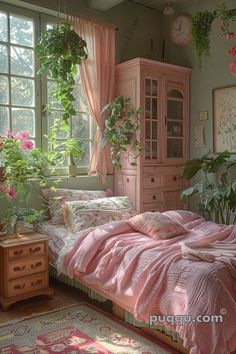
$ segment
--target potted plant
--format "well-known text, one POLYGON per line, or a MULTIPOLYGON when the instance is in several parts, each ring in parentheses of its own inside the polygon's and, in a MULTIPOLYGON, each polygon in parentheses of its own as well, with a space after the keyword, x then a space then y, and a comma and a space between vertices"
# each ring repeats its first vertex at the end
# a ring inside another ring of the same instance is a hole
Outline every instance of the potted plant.
POLYGON ((121 155, 126 154, 130 163, 130 165, 134 166, 138 163, 136 161, 140 154, 143 149, 140 143, 139 138, 139 133, 141 110, 133 106, 130 98, 124 98, 123 96, 119 96, 114 99, 114 101, 107 104, 103 109, 101 113, 108 112, 108 116, 105 122, 105 127, 103 131, 103 137, 101 143, 101 148, 103 148, 108 142, 111 146, 110 150, 112 162, 113 166, 118 170, 122 170, 121 155))
MULTIPOLYGON (((190 180, 201 171, 202 176, 197 183, 181 192, 180 197, 183 201, 195 195, 199 197, 199 202, 197 206, 199 212, 208 220, 212 220, 218 223, 230 224, 231 222, 231 218, 236 209, 236 179, 232 178, 231 173, 236 167, 236 161, 230 160, 231 154, 227 151, 217 154, 209 153, 200 158, 195 159, 191 159, 185 162, 181 177, 190 180)), ((232 222, 232 223, 236 224, 236 215, 232 222)))
POLYGON ((80 159, 83 157, 84 153, 84 146, 83 142, 79 141, 75 139, 70 139, 59 145, 61 146, 63 150, 62 152, 63 158, 65 158, 69 157, 69 162, 68 171, 69 176, 74 177, 77 175, 77 169, 75 161, 75 159, 80 159))

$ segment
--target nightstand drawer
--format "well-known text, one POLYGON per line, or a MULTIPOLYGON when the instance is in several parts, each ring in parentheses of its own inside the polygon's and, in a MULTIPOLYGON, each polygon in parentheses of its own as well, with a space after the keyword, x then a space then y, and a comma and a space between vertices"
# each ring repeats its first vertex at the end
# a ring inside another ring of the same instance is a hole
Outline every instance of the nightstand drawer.
POLYGON ((31 275, 36 273, 40 273, 44 271, 46 271, 46 260, 45 256, 40 256, 36 258, 37 259, 30 257, 32 258, 23 261, 11 263, 8 264, 8 279, 13 279, 21 277, 28 275, 31 275))
POLYGON ((161 202, 163 199, 162 194, 163 193, 157 190, 147 191, 145 189, 143 199, 144 203, 148 203, 161 202))
POLYGON ((144 189, 156 188, 160 188, 161 186, 161 177, 159 176, 153 175, 149 175, 151 176, 144 176, 144 180, 143 181, 144 185, 144 189))
POLYGON ((8 283, 8 296, 10 297, 14 297, 14 296, 26 294, 47 287, 48 278, 47 273, 43 273, 41 274, 27 277, 18 279, 16 280, 10 280, 8 283))
POLYGON ((29 245, 20 245, 16 247, 12 247, 8 249, 8 258, 10 261, 13 260, 19 259, 19 258, 27 256, 38 255, 44 254, 46 251, 46 246, 45 242, 40 242, 42 243, 36 243, 29 245))

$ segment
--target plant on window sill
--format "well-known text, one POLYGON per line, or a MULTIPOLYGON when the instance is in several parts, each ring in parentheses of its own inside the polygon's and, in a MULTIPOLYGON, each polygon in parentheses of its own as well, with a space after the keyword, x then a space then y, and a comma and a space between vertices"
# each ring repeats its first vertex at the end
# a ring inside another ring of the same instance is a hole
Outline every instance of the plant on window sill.
POLYGON ((108 112, 108 116, 105 122, 105 127, 103 133, 103 137, 101 143, 101 148, 103 148, 108 142, 111 146, 110 150, 112 162, 113 166, 118 170, 122 170, 121 155, 123 154, 127 155, 128 160, 131 166, 136 166, 138 157, 143 149, 139 141, 140 116, 141 114, 140 108, 135 108, 132 104, 130 98, 124 98, 123 96, 119 96, 114 99, 114 101, 108 104, 103 108, 102 113, 106 111, 108 112))
POLYGON ((80 160, 84 155, 85 151, 84 150, 84 146, 83 142, 74 139, 70 139, 60 144, 62 145, 60 146, 64 148, 63 153, 64 158, 69 157, 69 161, 68 171, 69 176, 74 177, 77 175, 77 169, 76 165, 75 160, 76 159, 80 160))
MULTIPOLYGON (((233 156, 227 151, 217 154, 209 153, 198 159, 191 159, 185 162, 181 177, 190 180, 199 172, 202 172, 202 178, 194 185, 182 191, 180 198, 183 200, 190 198, 194 195, 198 196, 200 200, 198 204, 198 211, 208 220, 212 220, 218 223, 230 224, 231 215, 236 211, 236 179, 231 178, 230 171, 236 168, 236 162, 229 159, 233 156)), ((236 224, 236 215, 231 223, 236 224)))

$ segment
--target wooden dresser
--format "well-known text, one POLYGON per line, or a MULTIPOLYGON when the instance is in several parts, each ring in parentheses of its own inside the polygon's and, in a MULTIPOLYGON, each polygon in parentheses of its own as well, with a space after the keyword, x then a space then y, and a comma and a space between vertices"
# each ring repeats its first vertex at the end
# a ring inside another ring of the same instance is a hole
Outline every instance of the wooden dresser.
POLYGON ((6 239, 0 242, 0 304, 4 310, 7 310, 11 304, 17 301, 39 295, 46 295, 51 298, 53 291, 49 286, 48 265, 48 237, 38 233, 31 233, 22 236, 21 238, 10 239, 6 239))
POLYGON ((184 161, 189 158, 189 85, 191 70, 192 69, 146 59, 136 58, 116 66, 116 96, 130 97, 134 105, 141 108, 140 137, 141 144, 145 149, 138 160, 136 168, 131 166, 124 155, 122 159, 122 173, 115 171, 114 182, 115 195, 127 195, 131 200, 137 212, 154 211, 163 211, 173 209, 182 209, 188 206, 180 202, 179 197, 181 190, 187 187, 187 183, 179 178, 184 161))

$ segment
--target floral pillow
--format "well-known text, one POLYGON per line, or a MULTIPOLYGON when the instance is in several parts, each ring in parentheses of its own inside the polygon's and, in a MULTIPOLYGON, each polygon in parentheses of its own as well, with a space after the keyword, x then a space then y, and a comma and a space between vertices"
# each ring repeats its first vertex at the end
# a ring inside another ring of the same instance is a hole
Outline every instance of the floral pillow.
POLYGON ((42 191, 44 196, 48 201, 49 208, 50 212, 50 216, 53 224, 65 224, 64 219, 62 206, 64 202, 84 200, 90 200, 100 198, 104 198, 107 196, 107 192, 102 190, 83 190, 61 189, 57 189, 55 192, 50 189, 43 189, 42 191))
POLYGON ((129 224, 135 229, 140 232, 156 240, 164 239, 168 239, 188 232, 186 228, 178 222, 159 212, 145 212, 147 213, 140 214, 135 216, 129 220, 129 224))
POLYGON ((64 218, 66 225, 70 231, 74 232, 90 227, 102 225, 108 222, 122 220, 127 220, 131 218, 134 214, 134 210, 132 205, 129 199, 125 196, 126 197, 118 197, 102 198, 93 200, 85 201, 79 201, 65 202, 63 205, 64 214, 64 218))

